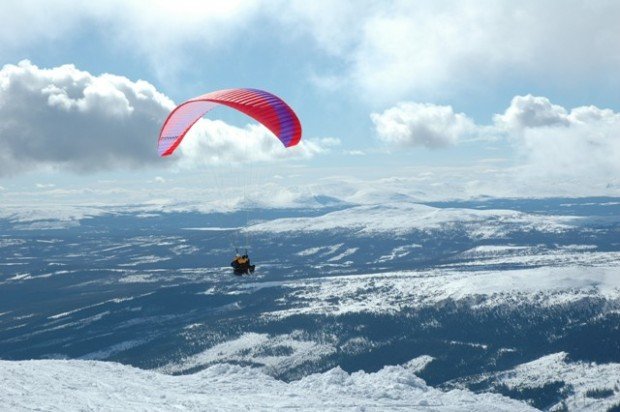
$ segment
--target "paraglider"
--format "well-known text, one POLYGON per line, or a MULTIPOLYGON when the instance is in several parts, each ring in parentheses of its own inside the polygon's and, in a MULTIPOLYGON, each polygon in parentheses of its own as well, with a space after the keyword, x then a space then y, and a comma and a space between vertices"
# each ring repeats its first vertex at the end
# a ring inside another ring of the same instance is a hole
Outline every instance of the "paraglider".
POLYGON ((236 254, 235 258, 231 263, 231 267, 233 267, 234 274, 240 276, 245 274, 248 275, 254 273, 255 265, 251 265, 250 260, 248 256, 247 253, 242 256, 238 253, 236 254))
MULTIPOLYGON (((230 107, 251 117, 263 125, 274 134, 286 148, 292 147, 300 143, 302 131, 300 122, 294 111, 280 98, 268 92, 262 90, 246 88, 236 88, 211 92, 191 99, 179 105, 169 114, 162 127, 159 135, 157 149, 161 157, 172 155, 179 146, 186 135, 193 125, 208 112, 219 105, 230 107)), ((251 266, 247 252, 242 256, 237 256, 231 264, 235 274, 240 275, 254 273, 255 265, 251 266)))
POLYGON ((238 88, 211 92, 191 99, 177 106, 169 115, 162 127, 158 141, 158 152, 160 156, 169 156, 174 152, 193 125, 203 116, 218 105, 225 105, 246 114, 261 123, 275 135, 286 148, 297 145, 301 138, 301 125, 295 113, 283 100, 268 92, 256 89, 238 88))

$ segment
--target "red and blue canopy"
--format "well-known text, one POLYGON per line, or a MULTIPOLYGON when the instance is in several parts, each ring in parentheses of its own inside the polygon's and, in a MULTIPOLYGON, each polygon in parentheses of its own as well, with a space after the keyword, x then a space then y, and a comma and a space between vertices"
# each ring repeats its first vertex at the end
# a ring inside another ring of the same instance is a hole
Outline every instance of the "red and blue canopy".
POLYGON ((168 156, 174 152, 193 125, 204 115, 218 105, 224 105, 237 110, 253 118, 262 124, 274 134, 282 143, 286 147, 294 146, 300 142, 302 131, 300 121, 291 108, 280 98, 266 91, 246 88, 238 88, 211 92, 191 99, 177 106, 169 115, 162 127, 158 142, 158 152, 160 156, 168 156))

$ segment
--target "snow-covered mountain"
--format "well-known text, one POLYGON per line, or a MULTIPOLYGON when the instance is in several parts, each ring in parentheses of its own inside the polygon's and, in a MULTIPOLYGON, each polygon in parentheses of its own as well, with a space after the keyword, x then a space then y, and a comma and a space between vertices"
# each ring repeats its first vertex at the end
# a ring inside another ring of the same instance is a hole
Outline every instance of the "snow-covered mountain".
MULTIPOLYGON (((491 374, 483 374, 468 379, 468 385, 474 385, 492 387, 494 391, 507 395, 547 390, 551 402, 557 401, 550 409, 555 410, 567 409, 572 410, 597 411, 610 409, 620 404, 620 363, 607 363, 603 364, 569 361, 567 352, 561 352, 542 357, 533 361, 522 364, 510 370, 491 374)), ((449 385, 455 387, 463 387, 467 385, 449 385)))
POLYGON ((0 397, 5 407, 12 411, 40 410, 53 411, 82 410, 139 410, 160 411, 183 410, 195 411, 214 410, 319 410, 323 411, 362 410, 381 411, 396 410, 489 411, 529 411, 534 409, 524 403, 496 394, 475 394, 467 390, 454 389, 449 391, 442 391, 428 386, 414 374, 415 368, 407 366, 388 366, 375 373, 358 372, 350 374, 337 367, 321 374, 311 374, 299 380, 288 383, 273 378, 254 368, 223 364, 211 367, 191 375, 172 376, 113 363, 89 361, 30 361, 12 362, 0 361, 0 397))
POLYGON ((620 203, 615 199, 487 199, 480 201, 413 203, 399 199, 381 204, 355 204, 324 199, 313 207, 255 209, 226 213, 201 213, 185 204, 173 210, 155 205, 70 208, 56 215, 52 211, 4 210, 0 223, 0 373, 0 400, 11 409, 113 409, 116 405, 125 410, 283 408, 375 410, 404 409, 458 410, 605 409, 618 406, 620 393, 612 378, 619 375, 620 343, 620 203), (230 274, 229 262, 237 244, 247 245, 258 270, 254 276, 238 278, 230 274))

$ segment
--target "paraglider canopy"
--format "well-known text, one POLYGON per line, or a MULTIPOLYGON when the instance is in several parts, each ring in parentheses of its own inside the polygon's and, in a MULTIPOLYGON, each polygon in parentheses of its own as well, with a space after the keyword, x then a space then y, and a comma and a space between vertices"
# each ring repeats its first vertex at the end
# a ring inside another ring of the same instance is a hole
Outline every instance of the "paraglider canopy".
POLYGON ((258 121, 273 133, 282 143, 286 147, 294 146, 300 142, 302 130, 300 122, 293 110, 280 98, 268 92, 256 89, 242 88, 237 88, 211 92, 191 99, 177 106, 169 115, 162 127, 158 141, 158 152, 160 156, 168 156, 174 152, 193 125, 205 114, 218 105, 224 105, 242 112, 258 121))

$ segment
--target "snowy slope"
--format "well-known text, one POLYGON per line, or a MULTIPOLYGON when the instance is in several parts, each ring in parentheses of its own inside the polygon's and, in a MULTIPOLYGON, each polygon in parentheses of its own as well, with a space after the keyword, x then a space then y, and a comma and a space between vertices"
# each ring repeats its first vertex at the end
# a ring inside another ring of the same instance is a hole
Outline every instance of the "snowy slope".
POLYGON ((287 383, 275 379, 254 368, 220 364, 191 375, 172 376, 107 362, 43 360, 39 361, 0 362, 0 401, 6 410, 17 411, 41 410, 50 411, 96 410, 150 411, 204 410, 266 410, 283 409, 333 411, 350 410, 386 411, 391 410, 484 411, 527 411, 535 410, 524 403, 495 394, 474 394, 466 390, 455 389, 445 392, 428 386, 415 375, 415 367, 403 366, 388 366, 375 373, 358 372, 349 374, 338 368, 319 374, 309 375, 298 381, 287 383))
POLYGON ((395 235, 407 233, 415 230, 424 231, 445 229, 462 228, 471 233, 472 237, 481 239, 501 237, 512 231, 529 231, 534 230, 550 233, 557 233, 569 229, 581 219, 573 216, 555 216, 530 214, 509 210, 482 210, 459 208, 439 208, 413 203, 390 203, 392 204, 356 206, 315 217, 292 218, 278 219, 251 226, 246 230, 250 232, 269 232, 273 233, 353 230, 362 234, 387 233, 395 235))
MULTIPOLYGON (((280 286, 291 290, 286 294, 295 305, 282 310, 265 313, 264 317, 286 317, 301 314, 341 315, 347 313, 394 313, 406 308, 413 308, 434 305, 449 299, 469 303, 474 307, 489 307, 508 304, 519 305, 532 304, 545 307, 575 302, 585 297, 599 296, 612 301, 620 301, 620 271, 619 260, 612 265, 608 262, 600 266, 582 266, 546 267, 498 271, 474 271, 442 270, 393 272, 378 274, 335 276, 277 282, 272 282, 271 286, 280 286)), ((252 288, 255 284, 244 284, 244 288, 252 288)))
MULTIPOLYGON (((588 362, 570 362, 567 358, 567 353, 561 352, 542 357, 531 362, 525 363, 507 371, 495 374, 485 375, 473 380, 490 380, 494 386, 503 385, 512 391, 525 391, 543 387, 551 384, 562 385, 562 391, 568 395, 563 402, 570 410, 593 411, 604 411, 613 405, 620 404, 620 364, 616 363, 599 364, 588 362), (597 396, 597 392, 601 394, 597 396)), ((561 407, 560 402, 551 408, 561 407)))
POLYGON ((193 369, 225 362, 257 366, 272 375, 285 370, 308 363, 320 361, 324 358, 336 352, 336 348, 326 343, 320 343, 305 339, 299 334, 269 336, 268 334, 246 333, 238 338, 221 343, 193 356, 187 357, 180 362, 164 366, 160 370, 166 373, 187 373, 193 369))
MULTIPOLYGON (((524 208, 525 212, 501 209, 508 206, 498 201, 487 209, 438 207, 403 202, 398 196, 383 204, 369 192, 373 204, 346 205, 318 210, 275 214, 264 217, 303 216, 259 222, 247 229, 262 248, 255 256, 261 270, 254 276, 240 279, 230 277, 227 230, 238 228, 236 219, 220 222, 165 214, 172 210, 199 210, 191 204, 179 204, 177 209, 156 204, 128 207, 59 208, 62 212, 3 209, 6 227, 17 229, 0 236, 0 282, 7 304, 0 309, 2 356, 6 359, 74 359, 70 361, 0 362, 0 410, 44 409, 193 410, 352 409, 527 410, 529 405, 497 395, 542 388, 559 380, 566 382, 565 404, 572 409, 607 407, 618 402, 618 364, 571 363, 561 350, 574 359, 617 362, 614 329, 620 309, 620 260, 617 215, 599 205, 597 214, 565 216, 562 208, 524 208), (438 385, 479 376, 494 382, 486 389, 465 384, 447 392, 438 390, 438 385), (588 340, 599 333, 613 342, 601 349, 588 340), (38 230, 81 223, 81 227, 63 233, 38 230), (466 333, 450 328, 465 318, 474 327, 466 333), (589 390, 613 391, 601 400, 587 395, 589 390), (50 297, 47 301, 31 302, 31 291, 50 297), (95 360, 111 360, 155 370, 144 370, 95 360), (510 335, 523 329, 537 340, 510 335), (505 334, 495 340, 494 329, 505 326, 505 334), (124 226, 109 231, 108 223, 124 226), (377 373, 349 372, 362 368, 377 373), (413 374, 418 370, 429 386, 413 374), (570 352, 578 343, 581 353, 570 352), (147 219, 151 212, 161 220, 147 219)), ((545 394, 514 398, 538 402, 545 394)))

